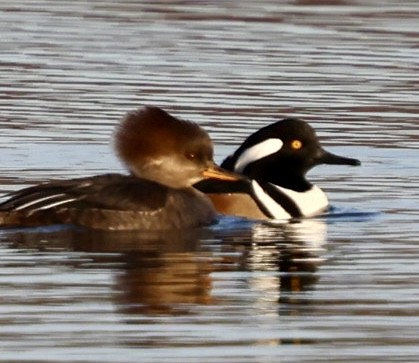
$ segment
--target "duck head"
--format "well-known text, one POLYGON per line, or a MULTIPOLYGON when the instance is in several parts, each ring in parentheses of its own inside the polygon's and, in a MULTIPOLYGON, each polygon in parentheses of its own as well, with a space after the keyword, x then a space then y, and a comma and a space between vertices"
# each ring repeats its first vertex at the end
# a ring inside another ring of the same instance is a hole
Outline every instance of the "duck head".
POLYGON ((323 164, 350 165, 354 166, 360 165, 360 161, 356 159, 340 156, 327 151, 322 146, 313 128, 307 122, 294 118, 287 118, 262 128, 247 138, 234 154, 226 158, 222 164, 224 168, 243 174, 251 179, 259 180, 297 191, 307 190, 311 185, 305 178, 306 173, 315 166, 323 164))
POLYGON ((197 124, 174 117, 158 107, 147 106, 135 111, 128 113, 117 128, 115 135, 115 148, 119 157, 133 175, 160 183, 173 188, 181 188, 188 187, 195 183, 208 178, 226 180, 237 180, 238 176, 221 169, 213 162, 213 146, 208 134, 197 124))

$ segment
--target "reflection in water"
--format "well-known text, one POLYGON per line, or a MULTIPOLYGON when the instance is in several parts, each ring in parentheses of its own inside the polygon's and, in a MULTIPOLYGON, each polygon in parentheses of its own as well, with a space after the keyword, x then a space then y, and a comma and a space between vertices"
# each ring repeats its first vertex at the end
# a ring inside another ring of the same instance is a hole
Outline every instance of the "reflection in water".
POLYGON ((326 225, 323 220, 306 219, 291 223, 285 223, 276 225, 272 223, 254 224, 251 229, 242 233, 239 239, 236 231, 231 240, 224 238, 222 245, 227 250, 233 248, 239 252, 237 262, 243 271, 252 271, 247 280, 249 287, 254 293, 254 300, 255 306, 262 314, 265 309, 279 309, 283 312, 294 309, 301 303, 306 304, 306 301, 300 293, 313 287, 318 278, 315 272, 324 260, 321 256, 326 239, 326 225))
MULTIPOLYGON (((323 246, 326 242, 326 224, 320 220, 311 220, 307 219, 288 224, 282 225, 283 238, 276 243, 282 244, 282 248, 278 248, 277 266, 281 277, 281 290, 295 292, 301 291, 306 289, 316 281, 314 273, 319 265, 323 262, 323 259, 319 256, 323 250, 323 246)), ((254 254, 252 261, 253 269, 257 269, 260 263, 264 263, 265 259, 259 255, 264 250, 259 247, 264 245, 262 242, 272 240, 275 233, 278 233, 278 228, 264 225, 255 225, 254 232, 253 241, 258 243, 255 251, 259 252, 254 254)))
POLYGON ((230 238, 225 230, 222 235, 217 231, 206 230, 165 234, 149 234, 134 232, 104 232, 65 228, 59 228, 54 230, 50 228, 14 231, 4 231, 2 239, 15 248, 34 251, 60 251, 65 256, 69 251, 83 254, 77 259, 71 261, 79 267, 93 269, 99 268, 113 271, 112 294, 117 310, 124 314, 157 314, 172 315, 187 314, 194 310, 194 305, 216 305, 229 297, 215 297, 212 292, 213 286, 219 282, 215 277, 220 272, 236 269, 243 272, 249 271, 256 272, 246 276, 247 285, 254 294, 253 304, 260 309, 277 309, 277 303, 299 304, 294 295, 311 287, 316 281, 315 272, 322 260, 319 256, 321 249, 319 231, 324 232, 325 226, 321 221, 307 221, 279 226, 255 224, 240 231, 234 230, 230 238))
POLYGON ((419 322, 417 276, 419 272, 418 233, 417 93, 418 73, 417 20, 419 16, 418 1, 383 0, 270 0, 203 3, 199 1, 90 1, 0 1, 2 32, 0 62, 1 91, 0 142, 1 155, 0 192, 7 192, 50 178, 67 178, 116 171, 120 168, 108 145, 116 121, 128 110, 148 103, 174 111, 206 128, 215 142, 216 160, 223 160, 246 135, 286 115, 305 118, 317 129, 323 142, 335 152, 362 157, 362 169, 318 168, 310 177, 325 189, 334 205, 383 212, 380 217, 367 220, 340 217, 328 222, 327 244, 315 243, 312 233, 300 236, 306 222, 286 227, 259 225, 233 229, 214 227, 207 235, 153 242, 143 236, 107 236, 58 231, 0 232, 0 361, 143 362, 315 362, 335 360, 350 362, 417 361, 419 322))
POLYGON ((140 252, 135 252, 127 256, 126 263, 117 276, 115 281, 117 288, 121 292, 117 302, 121 311, 127 314, 187 314, 190 304, 208 304, 212 303, 211 294, 212 281, 210 275, 212 267, 211 258, 204 253, 193 252, 161 253, 157 251, 149 254, 140 252))
POLYGON ((326 190, 334 206, 382 212, 373 218, 336 216, 327 220, 327 244, 315 244, 310 233, 304 239, 294 233, 304 225, 284 227, 254 225, 243 228, 215 227, 210 233, 176 242, 147 242, 147 238, 112 236, 113 241, 106 242, 107 237, 48 231, 28 233, 0 231, 0 361, 137 362, 141 361, 200 362, 318 362, 334 360, 349 362, 418 361, 419 293, 415 276, 419 275, 418 229, 419 223, 417 102, 419 1, 371 0, 282 0, 201 2, 197 1, 92 1, 0 1, 1 36, 0 73, 1 82, 0 149, 1 153, 0 192, 4 193, 51 178, 68 178, 121 170, 108 145, 116 121, 128 110, 145 104, 158 105, 206 127, 215 143, 216 160, 223 160, 243 138, 263 126, 285 116, 302 117, 316 128, 327 148, 363 159, 362 169, 318 168, 309 177, 326 190), (165 296, 165 306, 145 294, 163 295, 170 275, 177 282, 165 296), (311 344, 287 345, 310 340, 311 344))

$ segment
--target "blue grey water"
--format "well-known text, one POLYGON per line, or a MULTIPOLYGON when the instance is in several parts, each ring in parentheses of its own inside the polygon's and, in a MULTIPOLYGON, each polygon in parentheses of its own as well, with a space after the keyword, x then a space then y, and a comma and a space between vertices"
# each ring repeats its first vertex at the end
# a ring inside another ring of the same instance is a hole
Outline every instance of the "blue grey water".
POLYGON ((112 130, 124 113, 145 104, 158 105, 178 116, 195 121, 207 129, 214 140, 218 162, 235 149, 247 134, 285 116, 301 117, 312 123, 327 150, 363 160, 362 167, 323 166, 310 171, 309 178, 327 191, 334 209, 330 216, 280 227, 225 218, 216 226, 191 236, 168 236, 158 241, 145 240, 134 234, 104 234, 56 228, 21 231, 0 231, 0 360, 6 362, 346 362, 415 362, 419 354, 419 168, 418 164, 419 6, 418 1, 374 0, 149 1, 19 0, 0 3, 0 195, 50 178, 68 178, 124 170, 112 152, 112 130))

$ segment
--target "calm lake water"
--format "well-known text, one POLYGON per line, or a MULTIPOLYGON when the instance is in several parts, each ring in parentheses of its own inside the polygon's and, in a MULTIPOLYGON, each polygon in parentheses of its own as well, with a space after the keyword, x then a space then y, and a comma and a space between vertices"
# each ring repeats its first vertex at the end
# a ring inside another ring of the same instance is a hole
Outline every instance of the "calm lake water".
POLYGON ((285 116, 299 116, 312 123, 328 150, 362 160, 362 167, 322 166, 310 172, 310 179, 326 190, 335 209, 330 216, 279 227, 225 218, 217 225, 190 235, 163 236, 156 241, 131 233, 97 233, 58 228, 0 232, 0 360, 6 362, 348 362, 416 362, 419 355, 419 172, 418 160, 419 8, 418 1, 375 0, 147 1, 20 0, 0 2, 0 194, 52 178, 68 178, 122 170, 111 149, 113 127, 126 112, 145 104, 158 105, 180 117, 194 120, 209 131, 215 143, 217 161, 221 161, 250 133, 285 116))

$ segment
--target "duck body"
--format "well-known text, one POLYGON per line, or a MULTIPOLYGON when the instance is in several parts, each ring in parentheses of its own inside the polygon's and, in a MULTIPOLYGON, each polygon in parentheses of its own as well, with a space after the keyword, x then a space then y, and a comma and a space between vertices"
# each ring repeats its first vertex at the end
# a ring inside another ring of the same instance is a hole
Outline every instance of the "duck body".
POLYGON ((293 118, 288 118, 269 125, 250 135, 234 153, 225 159, 221 166, 226 169, 245 175, 249 179, 232 183, 213 181, 203 181, 197 184, 198 188, 207 193, 218 211, 222 213, 257 219, 286 219, 316 216, 328 210, 329 202, 325 192, 308 181, 305 176, 308 171, 317 165, 326 164, 361 165, 358 160, 335 155, 323 149, 314 131, 309 124, 301 120, 293 118))
POLYGON ((0 225, 7 226, 34 226, 58 224, 71 224, 95 229, 110 230, 145 230, 149 231, 186 228, 193 228, 213 223, 216 217, 216 211, 206 196, 193 188, 174 189, 155 182, 133 176, 117 174, 105 174, 91 177, 59 181, 52 181, 24 189, 14 194, 6 201, 0 205, 0 225), (189 213, 185 211, 193 211, 193 218, 189 213))
POLYGON ((236 191, 222 191, 222 188, 214 188, 212 182, 206 181, 198 184, 198 188, 205 191, 215 207, 217 211, 223 214, 232 215, 255 219, 286 219, 316 216, 327 211, 329 206, 329 202, 325 192, 315 185, 311 186, 307 191, 301 192, 285 188, 269 183, 253 180, 238 188, 236 191))
POLYGON ((69 224, 104 230, 134 230, 155 231, 198 227, 208 225, 215 221, 217 212, 206 195, 191 186, 198 181, 208 178, 223 178, 236 181, 236 176, 216 166, 212 159, 212 144, 207 133, 196 124, 178 119, 155 107, 146 107, 130 113, 123 120, 116 133, 116 148, 118 155, 130 171, 130 175, 108 174, 76 179, 51 181, 27 188, 11 194, 8 199, 0 204, 0 227, 18 227, 39 226, 55 224, 69 224))

